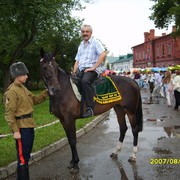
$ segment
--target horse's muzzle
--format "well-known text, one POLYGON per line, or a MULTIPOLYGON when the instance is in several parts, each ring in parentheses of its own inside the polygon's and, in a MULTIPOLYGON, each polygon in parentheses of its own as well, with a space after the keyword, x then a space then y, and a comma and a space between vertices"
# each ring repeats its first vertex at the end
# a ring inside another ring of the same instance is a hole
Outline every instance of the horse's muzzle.
POLYGON ((49 86, 48 89, 50 95, 52 96, 57 95, 60 91, 61 90, 60 87, 57 87, 49 86))

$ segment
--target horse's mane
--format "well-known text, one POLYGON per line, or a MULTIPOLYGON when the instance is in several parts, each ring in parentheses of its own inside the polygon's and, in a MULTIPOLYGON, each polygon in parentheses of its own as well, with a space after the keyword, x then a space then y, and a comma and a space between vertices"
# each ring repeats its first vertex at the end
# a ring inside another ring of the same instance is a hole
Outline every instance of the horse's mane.
POLYGON ((67 75, 71 75, 71 73, 63 69, 58 66, 58 70, 66 74, 67 75))

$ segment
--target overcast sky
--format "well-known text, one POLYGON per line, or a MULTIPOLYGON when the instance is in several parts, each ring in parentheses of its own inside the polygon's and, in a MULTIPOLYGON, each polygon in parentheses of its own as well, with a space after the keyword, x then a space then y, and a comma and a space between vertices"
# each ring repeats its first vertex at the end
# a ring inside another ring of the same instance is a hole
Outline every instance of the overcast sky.
POLYGON ((84 24, 90 24, 93 29, 93 33, 94 37, 101 40, 107 47, 110 52, 108 55, 115 55, 113 56, 125 55, 128 53, 132 53, 131 47, 140 44, 144 42, 144 32, 149 32, 150 29, 155 29, 155 36, 159 36, 163 33, 170 33, 172 29, 172 24, 168 30, 165 29, 163 30, 156 29, 154 23, 148 18, 152 12, 150 9, 155 2, 148 0, 93 0, 93 4, 86 4, 86 9, 82 11, 78 12, 73 12, 73 16, 78 16, 85 19, 84 24))

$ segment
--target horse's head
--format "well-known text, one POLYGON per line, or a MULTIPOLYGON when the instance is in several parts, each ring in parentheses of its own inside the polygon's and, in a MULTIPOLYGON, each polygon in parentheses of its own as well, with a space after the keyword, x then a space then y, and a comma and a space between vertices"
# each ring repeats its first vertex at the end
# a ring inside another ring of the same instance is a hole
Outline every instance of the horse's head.
POLYGON ((58 81, 58 65, 55 60, 53 53, 47 53, 43 51, 45 50, 41 49, 41 55, 42 59, 40 60, 41 66, 42 76, 45 83, 48 88, 49 93, 52 97, 53 96, 59 92, 60 92, 60 85, 58 81))

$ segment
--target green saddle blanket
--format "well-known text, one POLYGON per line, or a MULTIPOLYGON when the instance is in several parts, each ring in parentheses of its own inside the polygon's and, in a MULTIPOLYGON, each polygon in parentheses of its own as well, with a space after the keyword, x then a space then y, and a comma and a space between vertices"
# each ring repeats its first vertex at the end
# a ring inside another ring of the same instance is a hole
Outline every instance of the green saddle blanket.
MULTIPOLYGON (((110 103, 121 100, 121 96, 119 92, 116 87, 116 86, 109 76, 105 76, 107 77, 101 77, 96 80, 95 81, 92 85, 94 88, 95 92, 94 101, 98 102, 96 103, 105 104, 110 103)), ((77 99, 80 101, 81 101, 81 89, 79 84, 79 80, 76 78, 74 77, 70 79, 72 87, 77 99)))
POLYGON ((107 77, 102 77, 102 79, 104 79, 103 83, 96 84, 94 87, 95 89, 95 94, 96 94, 94 98, 94 99, 97 103, 104 104, 105 104, 121 100, 122 97, 121 96, 114 83, 111 79, 110 76, 105 76, 107 77))

